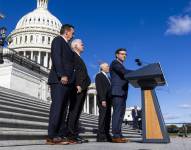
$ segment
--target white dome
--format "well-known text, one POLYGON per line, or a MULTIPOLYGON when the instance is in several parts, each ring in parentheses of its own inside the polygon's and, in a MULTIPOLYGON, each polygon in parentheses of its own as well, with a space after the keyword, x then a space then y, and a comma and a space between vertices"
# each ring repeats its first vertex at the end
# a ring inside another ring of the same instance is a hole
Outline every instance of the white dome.
POLYGON ((19 21, 16 26, 16 30, 25 28, 29 28, 32 27, 32 28, 37 27, 50 28, 48 29, 59 31, 61 27, 61 24, 59 20, 54 16, 46 9, 42 8, 38 8, 33 11, 22 17, 19 21))
POLYGON ((37 8, 31 12, 22 17, 17 24, 15 30, 13 30, 9 36, 9 38, 13 40, 11 41, 13 42, 9 43, 8 48, 10 48, 18 52, 22 55, 33 60, 46 67, 50 67, 50 51, 51 43, 54 38, 59 35, 61 26, 62 25, 60 21, 48 11, 47 7, 48 5, 48 0, 37 0, 37 8))

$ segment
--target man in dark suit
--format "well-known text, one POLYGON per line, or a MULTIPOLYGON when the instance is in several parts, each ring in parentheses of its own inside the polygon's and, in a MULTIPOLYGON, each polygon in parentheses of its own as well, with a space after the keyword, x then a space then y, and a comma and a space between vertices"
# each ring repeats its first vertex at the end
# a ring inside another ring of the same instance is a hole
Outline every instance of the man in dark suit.
POLYGON ((96 79, 95 80, 96 84, 97 96, 97 101, 99 109, 99 118, 98 129, 97 138, 97 142, 111 142, 110 130, 111 114, 111 82, 109 76, 108 78, 109 69, 109 65, 106 63, 102 63, 100 66, 100 68, 101 72, 96 75, 96 79))
POLYGON ((79 136, 79 130, 78 132, 79 126, 79 120, 81 113, 83 109, 84 104, 87 93, 88 86, 90 85, 91 81, 85 64, 83 60, 80 56, 84 49, 84 47, 83 43, 80 39, 76 39, 72 41, 71 46, 74 52, 75 68, 75 72, 76 78, 75 85, 70 103, 68 119, 68 127, 69 133, 68 137, 73 140, 79 143, 84 143, 89 141, 87 140, 86 140, 79 136))
POLYGON ((134 105, 134 109, 132 109, 132 113, 133 123, 133 127, 134 129, 138 129, 139 128, 138 123, 139 116, 139 112, 136 105, 135 107, 134 105))
POLYGON ((72 25, 66 24, 61 27, 60 36, 57 36, 52 42, 51 49, 51 53, 52 65, 48 80, 48 83, 50 86, 52 103, 51 103, 49 119, 48 134, 47 144, 69 144, 68 140, 64 137, 67 135, 66 124, 66 115, 67 111, 66 110, 68 106, 68 101, 71 94, 71 90, 73 86, 74 82, 75 75, 74 72, 74 53, 71 49, 68 43, 70 39, 72 39, 74 32, 74 28, 72 25))
POLYGON ((141 108, 138 112, 138 124, 139 130, 142 130, 142 110, 141 108))
POLYGON ((121 130, 122 124, 124 118, 126 107, 126 102, 128 90, 128 81, 126 81, 124 77, 127 72, 128 74, 128 70, 124 67, 123 62, 125 61, 126 57, 127 54, 126 49, 120 48, 122 49, 119 49, 115 52, 116 58, 111 64, 110 67, 111 80, 112 92, 112 103, 113 107, 112 126, 112 133, 113 135, 112 142, 117 143, 124 143, 128 141, 128 140, 123 137, 122 134, 121 130))

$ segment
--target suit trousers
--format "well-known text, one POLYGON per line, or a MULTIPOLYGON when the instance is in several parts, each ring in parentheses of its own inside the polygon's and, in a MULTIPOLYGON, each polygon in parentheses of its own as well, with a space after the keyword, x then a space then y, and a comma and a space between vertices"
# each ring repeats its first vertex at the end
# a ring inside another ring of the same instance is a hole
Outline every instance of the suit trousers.
POLYGON ((139 120, 138 116, 134 116, 136 117, 133 117, 133 128, 135 129, 139 129, 138 118, 139 120))
POLYGON ((98 105, 99 109, 99 117, 98 122, 99 120, 98 125, 98 132, 97 136, 98 140, 100 137, 100 139, 104 138, 108 138, 109 135, 110 137, 110 131, 111 115, 111 102, 108 101, 106 104, 108 105, 105 107, 102 106, 100 101, 98 105))
POLYGON ((64 85, 60 83, 56 84, 54 84, 50 85, 52 102, 51 104, 49 118, 48 135, 49 138, 60 137, 65 137, 67 134, 66 115, 67 117, 68 102, 70 97, 71 91, 71 85, 64 85))
POLYGON ((80 93, 78 95, 76 89, 71 90, 73 91, 72 94, 73 92, 70 102, 68 118, 67 121, 68 119, 68 129, 69 133, 68 136, 74 138, 72 137, 77 137, 79 133, 79 119, 82 112, 83 108, 87 93, 87 89, 84 90, 80 93))
POLYGON ((112 133, 114 138, 120 138, 122 137, 122 133, 121 130, 124 117, 126 108, 126 98, 128 97, 124 96, 125 97, 114 96, 112 99, 113 110, 112 121, 112 133))

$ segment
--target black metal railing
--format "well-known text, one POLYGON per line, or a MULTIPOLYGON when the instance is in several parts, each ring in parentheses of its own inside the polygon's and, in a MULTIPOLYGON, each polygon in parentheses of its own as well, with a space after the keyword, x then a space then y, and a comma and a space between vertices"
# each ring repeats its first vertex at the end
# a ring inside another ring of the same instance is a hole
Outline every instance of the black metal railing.
POLYGON ((168 132, 172 135, 176 136, 185 137, 183 136, 188 137, 191 133, 191 122, 186 122, 188 123, 184 122, 181 122, 177 123, 166 123, 166 125, 168 132))
POLYGON ((4 49, 3 52, 3 59, 8 59, 10 61, 20 65, 26 68, 35 72, 43 75, 47 77, 48 77, 49 71, 49 69, 43 66, 42 66, 34 61, 29 59, 26 57, 19 55, 19 53, 12 49, 4 49))
MULTIPOLYGON (((165 123, 166 126, 169 134, 172 136, 187 137, 191 137, 191 122, 181 122, 177 123, 165 123)), ((125 120, 123 122, 126 126, 127 124, 133 127, 133 121, 129 121, 125 120)), ((142 130, 141 123, 142 122, 138 122, 138 128, 136 129, 142 130)))

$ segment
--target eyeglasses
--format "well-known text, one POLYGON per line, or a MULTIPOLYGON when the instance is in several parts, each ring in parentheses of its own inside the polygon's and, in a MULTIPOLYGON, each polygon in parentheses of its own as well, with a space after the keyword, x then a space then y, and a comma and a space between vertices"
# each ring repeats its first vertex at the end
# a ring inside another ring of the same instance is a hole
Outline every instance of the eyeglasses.
POLYGON ((121 55, 127 56, 127 53, 118 53, 121 55))

